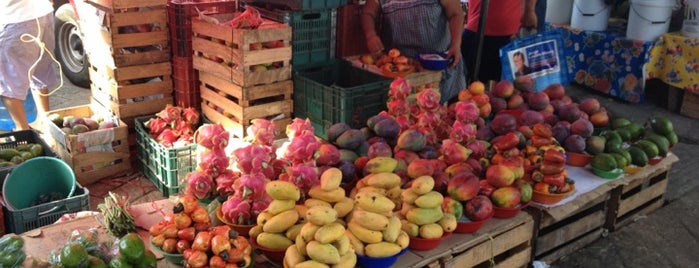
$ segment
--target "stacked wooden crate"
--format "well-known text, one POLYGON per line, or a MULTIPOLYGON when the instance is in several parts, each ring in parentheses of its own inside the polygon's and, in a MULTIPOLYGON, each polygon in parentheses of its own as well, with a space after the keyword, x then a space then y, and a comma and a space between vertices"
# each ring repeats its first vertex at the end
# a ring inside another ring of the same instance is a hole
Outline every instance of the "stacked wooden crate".
POLYGON ((90 72, 92 102, 97 103, 126 123, 129 128, 129 142, 132 160, 136 160, 136 138, 134 126, 134 119, 139 116, 155 114, 173 101, 172 93, 173 85, 171 76, 172 70, 166 5, 168 0, 87 0, 86 2, 76 1, 76 6, 80 15, 80 26, 84 36, 84 46, 90 65, 90 72))
POLYGON ((261 118, 274 119, 279 129, 283 130, 290 121, 293 108, 292 94, 293 86, 291 79, 291 28, 286 25, 265 19, 261 25, 254 29, 238 29, 225 24, 239 14, 234 13, 211 15, 209 20, 194 18, 192 24, 193 67, 199 72, 200 89, 202 101, 202 112, 207 119, 215 123, 223 124, 233 136, 243 138, 247 127, 252 119, 261 118))

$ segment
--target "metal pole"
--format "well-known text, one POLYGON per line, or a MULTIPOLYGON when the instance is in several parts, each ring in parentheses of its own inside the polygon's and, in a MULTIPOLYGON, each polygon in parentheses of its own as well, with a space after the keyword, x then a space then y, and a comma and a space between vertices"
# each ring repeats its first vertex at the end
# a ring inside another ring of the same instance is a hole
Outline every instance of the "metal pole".
POLYGON ((481 55, 483 47, 485 27, 488 12, 489 4, 490 0, 482 0, 480 14, 478 30, 478 40, 476 52, 476 56, 475 60, 473 77, 474 81, 478 80, 480 61, 481 63, 481 55))

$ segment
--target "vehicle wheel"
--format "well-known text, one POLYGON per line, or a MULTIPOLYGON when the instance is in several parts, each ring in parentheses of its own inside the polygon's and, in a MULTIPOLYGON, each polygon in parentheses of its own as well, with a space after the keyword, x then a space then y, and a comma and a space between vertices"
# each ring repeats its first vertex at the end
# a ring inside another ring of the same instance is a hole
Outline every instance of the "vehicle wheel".
POLYGON ((61 65, 63 74, 75 85, 87 88, 90 86, 89 73, 89 63, 83 47, 82 35, 78 26, 76 14, 70 4, 63 4, 55 13, 55 37, 56 41, 55 52, 57 58, 61 65))

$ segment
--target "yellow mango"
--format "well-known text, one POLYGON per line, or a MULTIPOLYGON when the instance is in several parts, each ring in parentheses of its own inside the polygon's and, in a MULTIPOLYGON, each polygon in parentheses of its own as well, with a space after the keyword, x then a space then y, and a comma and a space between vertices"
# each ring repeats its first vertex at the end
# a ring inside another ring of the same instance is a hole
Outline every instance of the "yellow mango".
POLYGON ((427 224, 439 222, 438 221, 443 217, 443 213, 441 207, 434 208, 413 208, 408 211, 405 216, 407 220, 420 226, 427 224))
POLYGON ((264 211, 271 213, 272 215, 276 215, 280 213, 285 211, 294 209, 296 205, 296 201, 292 200, 273 200, 264 211))
POLYGON ((378 258, 393 256, 397 254, 402 250, 400 246, 394 243, 386 242, 381 242, 377 243, 367 244, 365 247, 365 252, 366 256, 378 258))
POLYGON ((286 230, 285 235, 288 238, 293 241, 294 241, 300 232, 302 228, 305 223, 297 223, 286 230))
POLYGON ((338 202, 333 205, 333 208, 337 213, 338 218, 343 218, 354 209, 354 200, 348 197, 345 197, 344 199, 338 202))
POLYGON ((340 262, 340 256, 338 250, 330 244, 324 244, 317 241, 309 241, 306 247, 306 251, 308 255, 311 259, 322 263, 329 264, 336 264, 340 262))
POLYGON ((436 223, 429 223, 431 224, 427 224, 420 226, 419 232, 419 236, 422 238, 429 239, 433 239, 442 237, 444 231, 440 225, 436 223))
POLYGON ((457 226, 457 220, 454 214, 448 213, 447 213, 443 215, 443 217, 438 223, 442 228, 445 232, 453 232, 457 226))
POLYGON ((327 264, 313 260, 308 260, 303 262, 296 264, 298 265, 292 266, 295 268, 327 268, 331 267, 327 264))
POLYGON ((372 173, 372 174, 383 173, 391 173, 395 170, 398 165, 398 161, 391 157, 374 157, 369 160, 366 164, 364 168, 365 174, 372 173))
MULTIPOLYGON (((400 187, 401 182, 401 178, 396 174, 392 172, 382 172, 380 173, 373 173, 368 175, 363 178, 366 182, 367 185, 379 188, 386 189, 390 189, 396 187, 400 187)), ((377 158, 373 158, 373 160, 377 158)), ((395 159, 390 158, 393 160, 395 159)))
POLYGON ((320 227, 319 225, 314 224, 310 222, 305 222, 300 231, 299 236, 303 237, 305 241, 309 241, 314 239, 315 235, 315 234, 320 227))
POLYGON ((355 205, 360 208, 364 210, 381 214, 391 213, 395 207, 395 203, 386 197, 386 196, 375 193, 365 192, 367 193, 361 192, 363 193, 358 193, 355 197, 355 205))
POLYGON ((387 190, 382 188, 371 186, 366 186, 362 188, 358 188, 357 193, 366 192, 371 192, 376 193, 381 195, 385 195, 387 194, 387 190))
POLYGON ((251 238, 255 239, 259 234, 263 232, 262 229, 262 225, 256 225, 250 229, 248 234, 251 238))
POLYGON ((417 237, 419 234, 419 226, 407 220, 401 220, 401 230, 405 232, 409 235, 415 237, 417 237))
POLYGON ((328 224, 334 222, 337 218, 337 212, 333 209, 329 207, 320 206, 316 206, 308 209, 306 213, 306 220, 320 226, 328 224))
POLYGON ((274 233, 262 232, 257 236, 256 241, 259 245, 270 249, 281 250, 285 250, 294 243, 294 242, 283 235, 278 233, 274 233))
POLYGON ((322 226, 315 232, 314 237, 315 240, 323 244, 328 244, 334 242, 338 240, 344 236, 345 230, 344 226, 336 222, 334 222, 329 224, 322 226))
POLYGON ((357 261, 357 257, 355 253, 350 250, 347 254, 341 255, 340 263, 332 265, 331 268, 352 268, 356 267, 357 261))
POLYGON ((335 189, 340 187, 342 180, 342 172, 339 168, 331 167, 323 172, 320 176, 320 188, 325 191, 331 191, 335 189))
POLYGON ((412 188, 406 188, 408 189, 403 189, 401 193, 401 198, 402 202, 407 203, 412 205, 419 196, 412 188))
POLYGON ((345 231, 347 231, 343 229, 343 232, 341 238, 336 241, 332 242, 332 245, 338 249, 338 253, 342 256, 350 252, 352 245, 351 245, 349 237, 345 236, 345 231))
POLYGON ((391 216, 393 217, 389 217, 389 222, 387 227, 382 231, 383 239, 384 241, 394 243, 396 240, 401 230, 402 225, 400 219, 396 216, 391 216))
POLYGON ((291 200, 298 201, 300 198, 300 189, 295 185, 289 182, 285 181, 275 180, 277 181, 270 181, 265 184, 265 190, 268 195, 273 199, 278 200, 291 200))
POLYGON ((295 246, 301 255, 307 256, 306 247, 307 243, 303 236, 299 235, 298 235, 294 241, 295 241, 294 247, 295 246))
POLYGON ((359 209, 355 209, 352 214, 352 220, 356 222, 363 227, 375 231, 383 231, 387 227, 389 223, 389 219, 385 216, 380 214, 367 211, 359 209))
POLYGON ((394 200, 399 199, 400 199, 402 191, 402 190, 399 185, 398 187, 394 187, 387 190, 385 195, 390 199, 394 200))
POLYGON ((344 188, 339 187, 329 191, 322 190, 319 185, 311 187, 308 194, 313 198, 318 199, 325 201, 329 203, 335 203, 341 201, 346 195, 344 188))
POLYGON ((440 207, 442 203, 443 199, 443 197, 441 193, 435 191, 431 191, 427 193, 418 197, 414 202, 417 207, 424 208, 431 208, 440 207))
POLYGON ((410 241, 408 233, 401 231, 399 235, 396 240, 396 244, 397 244, 403 249, 407 248, 409 245, 409 241, 410 241))
POLYGON ((266 232, 276 233, 280 233, 284 232, 292 226, 296 224, 299 218, 298 212, 295 210, 288 210, 274 216, 268 220, 266 222, 263 226, 263 231, 266 232))
POLYGON ((325 201, 319 199, 313 198, 309 198, 304 201, 304 205, 308 208, 315 206, 320 206, 331 207, 333 206, 329 203, 325 201))
POLYGON ((411 188, 416 194, 421 195, 425 194, 433 190, 435 183, 433 177, 429 176, 420 176, 412 181, 411 188))
POLYGON ((284 262, 291 267, 293 267, 302 262, 306 260, 305 256, 301 254, 296 246, 289 246, 286 250, 284 257, 284 262))
POLYGON ((348 230, 355 236, 364 243, 377 243, 382 241, 383 237, 381 232, 367 229, 358 224, 356 221, 350 221, 348 224, 348 230))
POLYGON ((349 239, 351 245, 355 252, 356 253, 360 255, 364 255, 364 243, 353 234, 350 230, 346 230, 345 234, 349 239))

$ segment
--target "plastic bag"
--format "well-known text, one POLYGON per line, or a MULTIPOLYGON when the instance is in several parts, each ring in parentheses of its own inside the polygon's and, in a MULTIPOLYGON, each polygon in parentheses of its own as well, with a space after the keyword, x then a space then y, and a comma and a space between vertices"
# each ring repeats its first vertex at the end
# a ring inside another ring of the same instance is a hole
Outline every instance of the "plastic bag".
POLYGON ((546 86, 557 83, 564 85, 568 85, 568 73, 563 41, 562 34, 559 29, 556 29, 517 39, 510 43, 504 46, 500 50, 500 56, 502 67, 502 80, 512 80, 521 75, 530 76, 535 82, 534 91, 542 91, 546 86))

